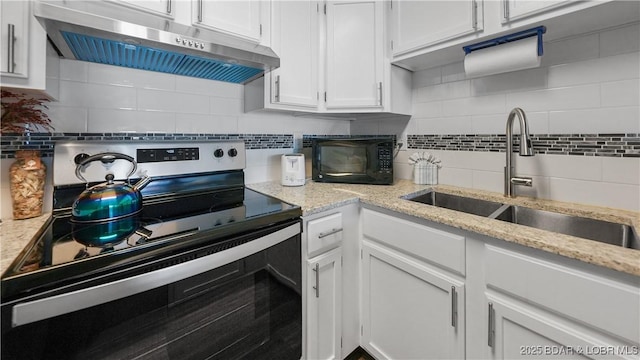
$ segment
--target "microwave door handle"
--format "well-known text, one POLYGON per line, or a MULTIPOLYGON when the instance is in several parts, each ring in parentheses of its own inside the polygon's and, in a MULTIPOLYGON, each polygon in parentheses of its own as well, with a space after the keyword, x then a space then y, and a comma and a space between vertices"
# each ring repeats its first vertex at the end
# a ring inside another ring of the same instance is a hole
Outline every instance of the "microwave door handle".
POLYGON ((327 176, 333 176, 337 177, 348 176, 356 175, 355 173, 347 172, 341 172, 339 173, 326 173, 327 176))

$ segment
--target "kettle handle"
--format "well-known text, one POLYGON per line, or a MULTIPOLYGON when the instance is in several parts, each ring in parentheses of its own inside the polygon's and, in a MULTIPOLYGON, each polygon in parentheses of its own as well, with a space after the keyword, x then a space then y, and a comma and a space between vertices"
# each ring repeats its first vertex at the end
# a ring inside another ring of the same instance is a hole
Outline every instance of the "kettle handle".
POLYGON ((132 167, 127 177, 127 181, 136 172, 137 168, 137 164, 133 157, 124 154, 112 152, 104 152, 106 153, 101 153, 90 156, 84 159, 77 164, 75 172, 76 177, 88 184, 88 181, 82 176, 81 171, 83 167, 90 163, 98 160, 104 163, 110 163, 118 159, 126 160, 132 163, 132 167))

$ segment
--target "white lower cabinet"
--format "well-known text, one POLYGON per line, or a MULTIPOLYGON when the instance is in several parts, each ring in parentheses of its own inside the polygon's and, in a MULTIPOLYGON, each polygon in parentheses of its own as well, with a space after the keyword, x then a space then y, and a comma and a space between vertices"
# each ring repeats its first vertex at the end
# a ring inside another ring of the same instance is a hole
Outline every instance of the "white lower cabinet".
POLYGON ((621 277, 620 281, 609 274, 593 272, 496 246, 485 244, 484 260, 487 342, 486 346, 488 357, 494 359, 595 358, 619 359, 640 357, 640 289, 637 278, 621 277))
POLYGON ((363 245, 363 326, 362 342, 365 348, 375 357, 381 359, 459 359, 464 357, 464 284, 439 271, 435 271, 392 250, 365 241, 363 245))
POLYGON ((465 283, 460 274, 464 274, 465 238, 453 233, 448 233, 421 223, 364 208, 362 215, 363 230, 362 271, 362 346, 375 357, 381 359, 459 359, 465 357, 465 283), (457 275, 447 270, 454 270, 457 275))
POLYGON ((303 279, 303 335, 303 350, 304 358, 309 360, 342 359, 359 345, 360 313, 359 280, 360 248, 359 221, 359 204, 350 204, 327 211, 303 217, 303 254, 306 265, 304 270, 306 275, 303 279))
POLYGON ((556 359, 560 358, 619 359, 640 359, 640 277, 609 270, 557 255, 382 209, 365 207, 361 212, 362 232, 362 293, 361 346, 378 359, 556 359))
POLYGON ((307 289, 307 317, 308 321, 307 332, 308 340, 307 359, 341 359, 341 351, 342 289, 342 254, 341 249, 337 248, 307 261, 307 283, 311 290, 307 289))

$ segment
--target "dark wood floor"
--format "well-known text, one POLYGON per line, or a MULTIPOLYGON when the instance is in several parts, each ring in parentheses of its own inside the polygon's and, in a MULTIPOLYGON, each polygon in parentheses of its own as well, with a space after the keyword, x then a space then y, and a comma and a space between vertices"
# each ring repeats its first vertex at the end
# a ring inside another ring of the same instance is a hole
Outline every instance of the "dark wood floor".
POLYGON ((376 360, 372 356, 368 354, 365 350, 360 347, 356 349, 350 354, 344 359, 346 360, 376 360))

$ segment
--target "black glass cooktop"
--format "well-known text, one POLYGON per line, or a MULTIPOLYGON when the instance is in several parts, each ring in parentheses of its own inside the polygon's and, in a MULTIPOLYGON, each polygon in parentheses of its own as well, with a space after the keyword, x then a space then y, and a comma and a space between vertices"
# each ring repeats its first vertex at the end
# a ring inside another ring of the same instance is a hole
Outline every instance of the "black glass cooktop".
POLYGON ((87 275, 111 267, 116 268, 124 264, 128 266, 146 257, 179 251, 220 241, 228 237, 256 231, 280 222, 301 217, 300 208, 246 188, 238 188, 229 190, 175 197, 170 196, 149 200, 145 199, 142 212, 134 216, 109 222, 81 225, 72 222, 70 213, 56 214, 41 232, 39 237, 32 242, 25 255, 16 260, 2 276, 3 298, 19 290, 12 285, 20 284, 19 288, 23 290, 45 281, 59 280, 87 275), (29 285, 29 277, 41 279, 29 285))

